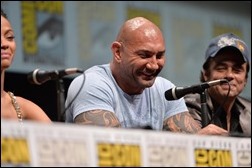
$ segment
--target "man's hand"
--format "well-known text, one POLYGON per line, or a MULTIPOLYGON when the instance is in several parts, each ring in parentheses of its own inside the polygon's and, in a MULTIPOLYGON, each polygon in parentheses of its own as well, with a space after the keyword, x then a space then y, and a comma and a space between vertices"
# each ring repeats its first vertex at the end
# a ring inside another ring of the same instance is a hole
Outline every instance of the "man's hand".
POLYGON ((210 124, 208 125, 197 132, 197 134, 208 135, 219 135, 228 136, 228 131, 213 124, 210 124))

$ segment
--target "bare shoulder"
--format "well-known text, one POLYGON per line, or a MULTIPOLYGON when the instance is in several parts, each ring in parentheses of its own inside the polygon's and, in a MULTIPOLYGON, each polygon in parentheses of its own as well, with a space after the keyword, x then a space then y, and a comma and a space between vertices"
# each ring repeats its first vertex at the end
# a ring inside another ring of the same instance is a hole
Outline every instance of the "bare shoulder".
POLYGON ((22 97, 18 96, 16 96, 18 104, 21 106, 19 107, 23 109, 22 110, 28 111, 32 110, 43 111, 38 105, 31 101, 22 97))
POLYGON ((163 124, 163 129, 174 132, 194 133, 197 133, 201 128, 199 124, 194 120, 188 111, 187 111, 175 115, 166 119, 163 124))
POLYGON ((51 122, 50 118, 47 115, 43 109, 33 102, 32 101, 19 96, 16 96, 17 102, 19 105, 21 109, 22 113, 24 119, 28 119, 41 121, 44 122, 51 122))
POLYGON ((85 112, 82 113, 77 116, 76 117, 74 120, 75 123, 87 125, 93 125, 109 127, 121 127, 120 123, 118 119, 114 113, 109 111, 103 110, 99 110, 93 110, 85 112))

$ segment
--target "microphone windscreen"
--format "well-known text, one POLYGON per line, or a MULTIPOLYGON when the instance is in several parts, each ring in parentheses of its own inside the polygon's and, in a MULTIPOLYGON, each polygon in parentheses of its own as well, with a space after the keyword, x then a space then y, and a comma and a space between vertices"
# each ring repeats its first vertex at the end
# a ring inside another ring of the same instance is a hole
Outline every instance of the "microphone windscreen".
POLYGON ((34 79, 36 75, 37 69, 33 71, 29 73, 28 72, 27 78, 28 82, 32 84, 38 84, 36 82, 36 78, 34 81, 34 79))
POLYGON ((172 93, 172 89, 170 89, 165 92, 165 96, 166 100, 174 100, 172 93))

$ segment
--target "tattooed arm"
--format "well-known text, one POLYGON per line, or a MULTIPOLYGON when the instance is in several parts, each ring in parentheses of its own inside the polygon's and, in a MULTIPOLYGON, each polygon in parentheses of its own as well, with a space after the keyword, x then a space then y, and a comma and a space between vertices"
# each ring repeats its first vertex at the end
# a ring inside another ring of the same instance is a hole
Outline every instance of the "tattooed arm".
POLYGON ((224 135, 224 136, 228 135, 228 132, 222 128, 219 127, 213 124, 210 124, 203 128, 200 127, 199 123, 195 121, 189 113, 190 112, 184 112, 173 116, 165 120, 163 126, 164 124, 163 129, 166 130, 174 132, 191 133, 203 134, 208 135, 224 135))
POLYGON ((169 118, 165 120, 163 125, 163 129, 166 130, 174 132, 192 133, 196 133, 201 129, 199 124, 193 119, 189 113, 190 112, 183 112, 169 118))
POLYGON ((121 127, 121 125, 118 119, 115 115, 115 114, 109 111, 103 110, 90 110, 92 111, 84 112, 75 117, 74 122, 78 124, 89 125, 103 126, 108 127, 121 127))

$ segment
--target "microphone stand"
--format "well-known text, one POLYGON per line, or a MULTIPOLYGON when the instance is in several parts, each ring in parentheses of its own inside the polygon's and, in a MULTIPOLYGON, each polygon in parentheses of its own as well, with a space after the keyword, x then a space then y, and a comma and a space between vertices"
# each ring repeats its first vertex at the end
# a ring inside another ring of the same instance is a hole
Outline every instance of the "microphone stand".
POLYGON ((208 125, 209 122, 208 117, 207 110, 208 112, 207 108, 206 97, 205 91, 204 91, 200 94, 201 104, 201 112, 202 124, 202 128, 203 128, 208 125))
POLYGON ((65 96, 64 91, 65 93, 63 79, 58 79, 57 81, 56 79, 57 93, 57 113, 58 121, 60 121, 64 122, 65 120, 65 114, 64 116, 63 112, 65 108, 64 104, 65 102, 65 96))

